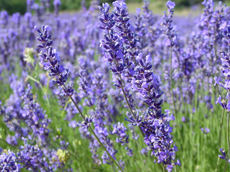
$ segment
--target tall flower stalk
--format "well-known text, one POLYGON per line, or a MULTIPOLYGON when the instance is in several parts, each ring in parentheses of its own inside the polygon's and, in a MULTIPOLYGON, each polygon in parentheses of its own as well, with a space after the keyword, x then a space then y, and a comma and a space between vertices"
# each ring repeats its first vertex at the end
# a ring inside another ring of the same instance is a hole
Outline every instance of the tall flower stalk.
MULTIPOLYGON (((124 40, 129 46, 129 41, 125 40, 123 37, 127 39, 130 34, 128 30, 125 35, 125 33, 121 32, 123 36, 121 39, 114 28, 115 26, 115 21, 114 17, 115 15, 120 16, 121 14, 124 18, 120 17, 120 20, 125 21, 129 21, 128 14, 126 10, 126 5, 124 2, 120 2, 116 1, 115 3, 114 1, 115 6, 116 6, 114 14, 109 14, 110 7, 108 3, 103 4, 103 6, 99 8, 102 13, 102 15, 98 18, 101 22, 100 29, 102 29, 106 31, 102 40, 101 41, 101 47, 103 47, 104 51, 104 57, 109 64, 110 69, 116 77, 115 76, 115 81, 114 85, 119 89, 121 89, 124 96, 129 109, 131 113, 131 115, 128 120, 133 122, 131 124, 139 126, 140 129, 143 136, 143 132, 140 127, 139 125, 141 118, 134 113, 133 109, 134 107, 133 100, 132 96, 126 88, 125 90, 125 82, 123 78, 121 77, 125 75, 125 77, 130 83, 130 78, 131 78, 133 74, 134 68, 132 61, 130 58, 134 58, 134 56, 129 56, 129 53, 124 53, 128 51, 123 52, 121 46, 124 45, 119 43, 124 42, 124 40)), ((121 25, 118 21, 117 28, 118 26, 121 30, 125 24, 121 25)))
MULTIPOLYGON (((173 51, 176 45, 177 41, 177 34, 176 36, 175 31, 173 28, 173 23, 172 25, 174 10, 175 6, 175 2, 169 1, 167 1, 166 5, 168 9, 168 13, 164 12, 163 22, 162 25, 164 26, 166 38, 164 41, 164 44, 167 48, 168 46, 170 64, 169 71, 168 69, 167 75, 169 75, 169 87, 171 91, 171 95, 173 103, 174 111, 176 114, 177 112, 176 103, 174 98, 173 89, 173 51)), ((180 63, 179 58, 178 59, 178 68, 180 63)))
POLYGON ((37 46, 43 49, 39 55, 40 57, 40 64, 44 69, 49 71, 49 76, 53 77, 53 81, 59 86, 62 88, 62 96, 68 96, 71 100, 77 109, 80 114, 80 115, 83 120, 83 125, 88 128, 92 133, 101 146, 106 152, 107 154, 117 167, 120 171, 123 171, 114 158, 108 151, 96 134, 91 126, 92 119, 84 116, 80 109, 78 105, 75 101, 72 96, 74 92, 74 89, 70 86, 66 86, 66 82, 68 78, 68 70, 64 68, 64 66, 60 63, 60 59, 56 50, 52 48, 52 44, 53 42, 51 38, 51 33, 48 26, 43 26, 41 30, 37 27, 35 27, 35 29, 39 34, 38 41, 40 41, 40 45, 37 46))
POLYGON ((143 133, 144 141, 151 151, 151 154, 155 156, 159 164, 162 163, 168 171, 172 171, 173 167, 180 164, 179 160, 174 163, 176 150, 177 152, 177 147, 172 145, 173 144, 171 133, 173 128, 169 126, 169 122, 175 118, 167 110, 165 114, 162 113, 161 108, 163 101, 160 99, 163 93, 160 88, 160 83, 158 78, 152 71, 152 59, 150 55, 144 57, 141 53, 136 51, 137 56, 132 56, 125 52, 132 52, 131 47, 135 47, 134 41, 131 41, 134 35, 132 29, 132 25, 129 21, 127 9, 125 2, 121 1, 116 1, 112 4, 115 6, 113 14, 109 14, 110 5, 104 4, 100 9, 103 15, 99 18, 101 22, 100 28, 106 31, 101 41, 101 46, 103 49, 104 56, 111 70, 116 77, 115 85, 123 91, 127 103, 129 102, 123 89, 125 84, 131 83, 130 85, 133 91, 138 92, 141 96, 143 101, 148 106, 144 117, 138 116, 132 112, 132 108, 130 105, 129 108, 133 114, 133 117, 129 117, 127 120, 133 124, 139 126, 139 127, 143 133), (116 32, 114 27, 118 27, 120 32, 116 32), (122 77, 126 79, 122 81, 122 77), (115 21, 117 22, 115 26, 115 21))
MULTIPOLYGON (((221 87, 226 91, 226 102, 225 100, 221 100, 221 96, 220 95, 216 103, 219 103, 226 112, 227 110, 227 146, 228 152, 227 156, 224 152, 224 158, 220 157, 221 158, 227 161, 227 159, 230 159, 230 151, 229 132, 229 120, 230 102, 230 62, 230 25, 223 27, 223 29, 223 49, 221 53, 221 59, 222 65, 221 69, 223 74, 225 77, 225 83, 222 83, 218 81, 217 77, 214 78, 216 82, 215 84, 217 84, 221 87)), ((222 125, 221 123, 220 130, 222 129, 222 125)), ((225 26, 227 24, 223 23, 223 26, 225 26)), ((223 155, 223 151, 221 151, 222 153, 223 155)), ((219 137, 221 137, 220 135, 219 137)))

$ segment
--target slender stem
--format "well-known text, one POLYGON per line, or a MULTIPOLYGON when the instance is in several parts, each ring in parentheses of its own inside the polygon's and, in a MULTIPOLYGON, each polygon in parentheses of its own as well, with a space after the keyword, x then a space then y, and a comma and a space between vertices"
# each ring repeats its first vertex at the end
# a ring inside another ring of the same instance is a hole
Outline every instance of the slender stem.
POLYGON ((65 106, 64 106, 61 114, 61 118, 63 116, 66 109, 69 103, 73 102, 69 99, 65 104, 65 106))
MULTIPOLYGON (((45 90, 40 82, 31 76, 29 75, 28 74, 25 80, 26 81, 29 79, 37 83, 41 88, 44 94, 44 95, 46 98, 47 103, 50 108, 50 103, 47 95, 47 91, 45 91, 45 90)), ((49 83, 48 81, 47 83, 49 83)))
POLYGON ((227 166, 227 162, 228 163, 226 159, 225 164, 224 172, 226 172, 227 167, 226 169, 227 166))
MULTIPOLYGON (((179 82, 178 86, 179 84, 179 88, 181 95, 181 101, 178 100, 179 102, 177 110, 178 112, 181 108, 181 105, 183 101, 182 85, 182 83, 183 79, 180 77, 179 82)), ((180 61, 180 57, 179 59, 180 54, 179 56, 178 52, 176 52, 176 55, 178 63, 178 71, 179 73, 181 68, 180 61)), ((178 98, 179 100, 179 97, 178 98)), ((177 115, 177 112, 176 113, 177 115)))
MULTIPOLYGON (((214 89, 214 100, 217 96, 216 92, 217 94, 217 90, 215 89, 216 85, 215 88, 213 83, 214 79, 214 69, 213 68, 214 64, 211 65, 213 65, 212 68, 212 85, 214 89)), ((212 62, 215 62, 218 56, 217 53, 217 46, 215 42, 214 47, 214 54, 215 56, 213 60, 215 60, 212 62)))
POLYGON ((115 164, 119 169, 119 170, 123 172, 122 168, 120 167, 113 157, 112 157, 103 144, 97 136, 93 130, 91 126, 89 128, 93 134, 94 136, 100 144, 105 150, 106 152, 113 161, 115 164))
POLYGON ((228 159, 230 156, 230 148, 229 135, 229 117, 230 113, 229 115, 230 112, 228 112, 228 116, 227 119, 228 117, 227 122, 227 138, 228 152, 228 159))
POLYGON ((72 101, 79 112, 84 121, 85 121, 85 118, 80 109, 76 103, 73 99, 72 96, 69 96, 71 100, 72 101))
POLYGON ((225 109, 223 109, 222 113, 220 126, 219 133, 219 138, 218 145, 219 147, 218 150, 221 146, 221 136, 223 123, 224 115, 225 109))
MULTIPOLYGON (((221 147, 221 137, 223 122, 225 109, 223 109, 222 112, 221 120, 220 125, 219 134, 218 147, 218 151, 221 147)), ((217 172, 218 167, 219 165, 220 157, 218 157, 217 164, 215 171, 216 172, 217 172)))
POLYGON ((168 50, 170 51, 170 81, 171 87, 169 88, 172 88, 172 49, 168 50))
POLYGON ((174 112, 174 113, 178 114, 177 113, 175 102, 173 92, 173 88, 171 91, 172 101, 173 99, 174 112))
MULTIPOLYGON (((178 108, 176 114, 178 114, 178 111, 182 110, 181 109, 181 108, 183 101, 183 96, 182 83, 183 79, 181 78, 180 77, 179 86, 180 92, 181 98, 180 96, 181 100, 180 101, 178 100, 179 101, 178 108)), ((178 99, 179 99, 179 98, 178 97, 178 99)))
MULTIPOLYGON (((126 102, 127 103, 132 115, 135 120, 136 120, 136 117, 133 111, 132 110, 132 109, 129 103, 126 95, 123 87, 122 86, 122 91, 124 95, 126 102)), ((141 128, 140 129, 140 125, 139 128, 144 138, 144 136, 145 136, 141 128)))
MULTIPOLYGON (((122 168, 120 167, 116 161, 110 154, 107 150, 106 148, 97 136, 91 126, 89 126, 89 128, 94 136, 100 144, 104 149, 108 155, 112 160, 116 166, 117 166, 119 170, 123 172, 122 168)), ((77 104, 72 97, 72 96, 69 95, 69 96, 71 100, 72 101, 79 112, 83 120, 85 121, 85 118, 83 114, 77 104)), ((66 90, 66 86, 64 85, 63 84, 64 91, 66 90)))
POLYGON ((139 167, 134 156, 133 155, 134 162, 139 172, 141 172, 141 171, 139 167))
POLYGON ((116 172, 114 164, 112 164, 112 168, 114 172, 116 172))
POLYGON ((1 138, 0 137, 0 141, 2 141, 9 146, 14 147, 12 148, 16 148, 17 147, 10 144, 5 140, 1 138))
POLYGON ((173 92, 172 77, 173 70, 172 69, 172 47, 170 50, 170 85, 171 83, 170 87, 172 99, 173 100, 174 112, 175 113, 177 114, 177 111, 174 98, 173 92))
MULTIPOLYGON (((229 150, 230 152, 229 138, 229 113, 228 111, 227 122, 227 139, 228 153, 228 159, 230 154, 229 150)), ((227 164, 228 162, 226 159, 225 163, 225 167, 224 172, 225 172, 227 168, 227 164)))

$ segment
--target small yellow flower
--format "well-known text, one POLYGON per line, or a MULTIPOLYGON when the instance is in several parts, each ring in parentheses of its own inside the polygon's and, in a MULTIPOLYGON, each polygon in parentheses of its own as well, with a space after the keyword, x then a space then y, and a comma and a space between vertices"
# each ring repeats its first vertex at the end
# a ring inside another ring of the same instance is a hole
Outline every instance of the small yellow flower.
POLYGON ((24 57, 24 59, 26 62, 32 64, 30 65, 34 65, 34 49, 32 48, 25 48, 23 53, 24 57))
POLYGON ((59 161, 64 163, 69 159, 70 155, 68 152, 68 151, 60 149, 58 149, 58 152, 57 150, 56 154, 58 157, 59 161))

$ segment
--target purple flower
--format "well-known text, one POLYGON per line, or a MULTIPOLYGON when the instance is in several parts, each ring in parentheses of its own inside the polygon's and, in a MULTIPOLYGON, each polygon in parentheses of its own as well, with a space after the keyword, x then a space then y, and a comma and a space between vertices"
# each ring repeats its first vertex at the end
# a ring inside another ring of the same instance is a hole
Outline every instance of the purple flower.
POLYGON ((222 64, 221 68, 222 70, 222 72, 225 77, 225 81, 224 83, 220 82, 218 78, 216 77, 214 78, 215 82, 214 86, 215 85, 218 84, 218 85, 223 88, 227 91, 227 95, 226 97, 227 101, 227 105, 225 101, 226 100, 221 101, 221 97, 220 95, 216 103, 219 103, 222 107, 228 111, 230 111, 230 96, 229 92, 230 88, 230 56, 229 52, 230 48, 229 46, 230 38, 230 24, 229 26, 225 26, 227 27, 222 29, 224 29, 223 34, 223 43, 225 47, 224 50, 221 51, 220 56, 222 64))
POLYGON ((113 15, 110 15, 109 13, 110 7, 108 3, 103 3, 101 8, 100 6, 99 9, 102 13, 102 14, 99 18, 100 22, 101 20, 101 25, 98 27, 101 29, 109 30, 114 26, 115 22, 113 19, 113 15))
POLYGON ((105 13, 105 14, 109 12, 110 8, 109 4, 107 3, 103 3, 101 8, 101 6, 99 6, 99 10, 103 13, 105 13))
POLYGON ((185 122, 186 118, 183 116, 181 120, 183 122, 185 122))
POLYGON ((40 55, 39 53, 40 59, 40 64, 43 66, 44 70, 48 70, 49 71, 49 75, 53 77, 54 78, 53 80, 57 85, 62 86, 66 96, 73 95, 73 90, 70 85, 68 88, 65 88, 65 84, 68 78, 68 70, 64 68, 65 67, 61 64, 60 63, 60 59, 56 50, 52 48, 53 41, 51 39, 51 31, 49 26, 42 26, 42 30, 35 26, 35 30, 39 33, 39 37, 36 39, 42 44, 38 45, 38 47, 42 48, 46 51, 41 51, 40 55))
POLYGON ((24 138, 21 139, 24 141, 24 145, 19 147, 20 151, 17 154, 17 161, 20 162, 20 163, 24 169, 35 171, 35 172, 40 171, 48 171, 52 172, 59 168, 63 167, 63 165, 61 161, 59 161, 58 157, 54 156, 58 153, 54 151, 50 151, 49 149, 42 149, 37 145, 30 145, 28 139, 24 138))
POLYGON ((54 6, 60 6, 61 5, 61 1, 59 0, 54 0, 53 3, 54 6))
MULTIPOLYGON (((152 59, 150 55, 144 56, 136 50, 137 47, 134 30, 132 29, 132 24, 129 18, 129 14, 125 3, 121 1, 117 1, 113 3, 114 7, 113 14, 114 14, 115 26, 109 27, 101 42, 101 47, 103 47, 104 55, 109 64, 111 70, 116 75, 115 86, 119 88, 122 88, 132 113, 132 115, 128 113, 126 120, 135 125, 139 126, 143 134, 145 143, 150 147, 151 153, 158 158, 158 163, 165 163, 170 171, 174 164, 176 148, 171 148, 172 144, 172 138, 171 133, 173 128, 169 126, 169 121, 174 119, 173 115, 170 116, 167 110, 164 115, 161 111, 161 105, 164 101, 160 99, 163 93, 159 88, 160 84, 159 79, 152 71, 152 59), (146 114, 144 117, 140 117, 138 111, 134 114, 132 110, 135 106, 130 89, 125 85, 131 85, 134 91, 138 93, 142 96, 142 100, 146 103, 147 107, 146 114), (122 56, 118 56, 118 52, 122 52, 122 56)), ((121 138, 123 133, 117 133, 121 138)), ((171 19, 166 21, 171 24, 171 19)), ((171 39, 175 41, 173 34, 171 39)), ((103 29, 105 28, 102 20, 103 29)), ((171 18, 173 12, 171 10, 171 18)), ((167 29, 171 30, 171 26, 167 29)))
POLYGON ((53 3, 56 16, 58 16, 59 12, 60 4, 61 6, 61 1, 59 0, 54 0, 53 3))
POLYGON ((136 10, 137 15, 140 15, 141 11, 140 7, 139 9, 138 7, 136 10))
POLYGON ((118 12, 125 11, 127 8, 126 3, 122 1, 115 1, 114 3, 113 1, 113 6, 116 8, 118 12))
POLYGON ((229 157, 228 158, 224 149, 220 148, 220 151, 222 155, 218 155, 220 158, 228 162, 229 163, 230 163, 230 159, 228 159, 229 157))
POLYGON ((21 167, 20 164, 19 165, 16 161, 16 156, 13 152, 9 151, 6 152, 2 151, 4 152, 0 152, 0 171, 18 172, 19 172, 21 167))
POLYGON ((210 132, 210 129, 208 128, 203 129, 205 128, 201 128, 201 131, 206 134, 210 132))
POLYGON ((169 10, 170 10, 174 9, 176 5, 175 2, 171 1, 167 1, 166 5, 169 10))
POLYGON ((32 88, 29 84, 26 88, 23 83, 23 82, 15 80, 14 76, 13 78, 12 76, 11 83, 11 87, 14 93, 10 97, 7 101, 5 110, 4 108, 2 113, 3 117, 3 120, 9 129, 15 133, 15 135, 13 136, 8 136, 7 139, 10 144, 16 145, 19 138, 28 136, 29 134, 33 134, 37 141, 38 140, 42 144, 46 144, 47 139, 49 134, 49 131, 48 126, 51 121, 47 117, 40 105, 38 104, 36 98, 35 100, 31 91, 32 88))
POLYGON ((118 143, 122 143, 120 144, 124 145, 128 143, 129 143, 129 135, 128 135, 124 132, 127 130, 124 126, 123 123, 118 122, 118 124, 114 124, 113 127, 113 131, 110 133, 114 135, 115 133, 118 137, 117 139, 116 137, 116 142, 118 143))
POLYGON ((7 11, 4 10, 0 12, 0 20, 1 18, 0 24, 2 24, 5 28, 8 23, 8 19, 9 17, 7 11))

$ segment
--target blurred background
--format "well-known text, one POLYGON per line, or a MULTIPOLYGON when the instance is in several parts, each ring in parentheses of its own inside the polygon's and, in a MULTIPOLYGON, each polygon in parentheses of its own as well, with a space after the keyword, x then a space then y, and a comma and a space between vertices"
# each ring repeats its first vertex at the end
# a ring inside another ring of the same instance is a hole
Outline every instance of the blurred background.
MULTIPOLYGON (((0 11, 5 10, 10 14, 17 12, 19 12, 23 15, 26 11, 26 6, 27 0, 0 0, 0 11)), ((179 11, 180 14, 185 14, 185 10, 187 12, 193 9, 196 9, 200 7, 203 0, 174 0, 175 3, 176 1, 176 11, 179 11)), ((81 0, 61 0, 61 11, 64 11, 75 12, 81 9, 81 0)), ((151 11, 152 9, 154 13, 159 14, 163 14, 162 10, 166 9, 165 5, 167 1, 168 0, 149 0, 151 1, 150 5, 151 11)), ((126 0, 130 12, 135 12, 136 8, 138 8, 142 7, 143 1, 141 0, 126 0)), ((107 2, 112 4, 113 0, 112 0, 101 0, 101 3, 107 2)), ((86 8, 90 6, 90 1, 92 0, 85 0, 86 4, 86 8)), ((222 2, 229 4, 230 4, 230 0, 223 0, 222 2)), ((36 1, 34 2, 39 4, 41 0, 34 0, 36 1)), ((52 2, 54 0, 51 0, 51 4, 52 2)), ((219 2, 215 3, 218 4, 218 3, 219 2)))

